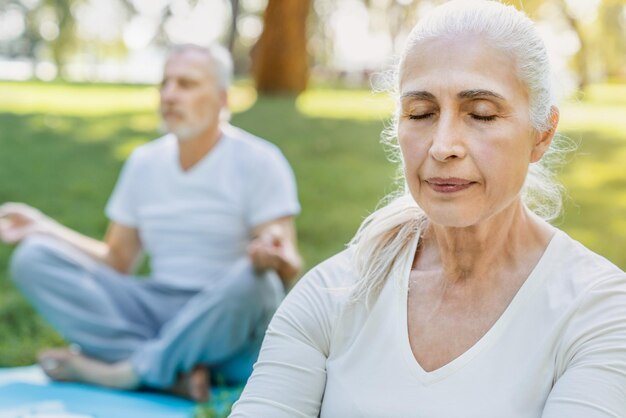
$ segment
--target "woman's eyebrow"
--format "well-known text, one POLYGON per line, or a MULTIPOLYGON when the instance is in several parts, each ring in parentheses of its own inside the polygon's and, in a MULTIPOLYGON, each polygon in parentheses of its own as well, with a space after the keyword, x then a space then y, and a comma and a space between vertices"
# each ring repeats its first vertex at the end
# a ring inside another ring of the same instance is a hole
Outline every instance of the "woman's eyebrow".
POLYGON ((400 98, 402 99, 407 98, 412 98, 424 100, 436 100, 435 96, 431 93, 427 91, 410 91, 402 94, 400 98))
MULTIPOLYGON (((473 89, 469 90, 460 91, 457 96, 464 99, 472 99, 486 97, 490 97, 495 98, 501 100, 506 100, 504 96, 490 90, 482 89, 473 89)), ((417 91, 411 91, 403 93, 400 97, 401 99, 410 98, 418 99, 423 100, 436 100, 436 97, 431 93, 427 91, 423 90, 417 91)))
POLYGON ((481 89, 473 89, 471 90, 465 90, 460 92, 457 96, 464 99, 472 99, 486 97, 490 97, 495 98, 501 100, 507 100, 503 96, 499 94, 489 90, 481 89))

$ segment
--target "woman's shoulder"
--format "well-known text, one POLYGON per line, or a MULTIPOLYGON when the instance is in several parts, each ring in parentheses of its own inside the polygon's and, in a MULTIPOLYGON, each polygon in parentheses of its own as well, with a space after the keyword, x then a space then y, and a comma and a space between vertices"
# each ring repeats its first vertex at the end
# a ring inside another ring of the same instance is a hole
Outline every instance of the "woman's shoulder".
POLYGON ((592 251, 562 231, 558 231, 548 248, 543 271, 546 286, 544 287, 551 309, 559 314, 562 319, 568 318, 564 323, 568 324, 568 330, 563 337, 563 348, 569 345, 574 346, 587 339, 581 335, 596 327, 607 330, 613 329, 626 344, 626 273, 605 258, 592 251), (608 325, 619 319, 625 325, 619 330, 608 325))
POLYGON ((305 274, 288 294, 276 313, 269 327, 269 332, 276 334, 287 334, 296 340, 306 341, 320 352, 328 356, 338 318, 350 299, 352 276, 351 260, 349 251, 343 251, 318 265, 305 274))
POLYGON ((626 375, 623 359, 626 354, 626 273, 605 258, 595 253, 563 232, 558 232, 554 242, 549 249, 552 266, 546 288, 548 292, 550 311, 559 314, 559 322, 563 327, 559 333, 556 361, 558 376, 562 376, 568 368, 583 364, 585 368, 610 367, 621 374, 620 380, 626 375))
POLYGON ((290 293, 300 293, 304 292, 308 294, 314 295, 318 298, 331 299, 337 303, 348 299, 356 279, 353 266, 351 249, 346 249, 322 262, 307 272, 296 284, 290 293))
POLYGON ((588 289, 608 283, 626 283, 626 273, 607 259, 589 249, 566 233, 559 230, 555 235, 549 247, 550 252, 549 263, 563 278, 573 290, 576 289, 583 293, 588 289))

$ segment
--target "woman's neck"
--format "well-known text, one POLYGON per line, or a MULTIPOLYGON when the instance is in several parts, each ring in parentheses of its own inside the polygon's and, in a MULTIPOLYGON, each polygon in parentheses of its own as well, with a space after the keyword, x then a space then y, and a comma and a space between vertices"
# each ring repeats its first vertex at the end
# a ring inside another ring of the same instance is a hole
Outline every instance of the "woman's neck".
POLYGON ((554 233, 554 228, 533 214, 519 201, 508 208, 477 225, 465 228, 449 227, 433 224, 429 226, 423 238, 423 243, 420 247, 420 254, 416 262, 416 268, 432 271, 439 270, 443 279, 451 283, 470 280, 489 280, 502 272, 520 269, 527 269, 529 263, 537 262, 554 233))

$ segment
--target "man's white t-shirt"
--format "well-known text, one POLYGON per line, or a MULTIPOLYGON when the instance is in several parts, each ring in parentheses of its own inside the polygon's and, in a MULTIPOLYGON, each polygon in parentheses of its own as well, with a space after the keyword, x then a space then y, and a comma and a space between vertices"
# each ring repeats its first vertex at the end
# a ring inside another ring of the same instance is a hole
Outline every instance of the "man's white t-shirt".
POLYGON ((251 231, 257 225, 283 217, 297 214, 300 210, 294 176, 288 163, 277 147, 240 129, 228 125, 221 130, 223 134, 213 149, 188 171, 183 171, 179 165, 178 142, 174 135, 167 135, 136 148, 125 164, 106 208, 106 214, 114 222, 138 229, 143 248, 150 257, 151 278, 177 288, 200 289, 224 276, 233 263, 246 254, 246 248, 251 238, 251 231))
POLYGON ((500 318, 476 344, 456 359, 436 370, 426 373, 416 361, 409 345, 407 321, 407 300, 408 282, 414 251, 410 251, 396 266, 380 295, 369 311, 360 303, 348 303, 349 289, 356 279, 348 250, 323 263, 305 276, 288 295, 271 322, 254 372, 233 411, 231 418, 254 417, 290 418, 303 417, 341 418, 353 417, 396 418, 626 418, 626 274, 560 231, 555 234, 541 259, 500 318))

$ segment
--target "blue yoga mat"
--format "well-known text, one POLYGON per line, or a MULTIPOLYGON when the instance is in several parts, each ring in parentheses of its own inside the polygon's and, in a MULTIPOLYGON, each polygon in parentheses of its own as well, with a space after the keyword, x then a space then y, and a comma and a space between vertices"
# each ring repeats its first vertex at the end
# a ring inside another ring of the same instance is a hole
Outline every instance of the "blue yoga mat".
MULTIPOLYGON (((189 418, 194 416, 196 405, 192 402, 166 395, 146 392, 132 392, 115 390, 76 383, 51 382, 38 366, 25 367, 0 369, 0 418, 36 417, 57 418, 189 418)), ((217 388, 212 390, 212 400, 207 406, 220 416, 224 414, 240 394, 241 389, 217 388)))

